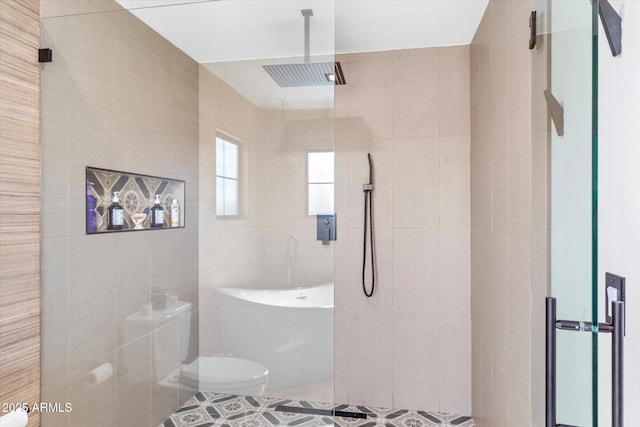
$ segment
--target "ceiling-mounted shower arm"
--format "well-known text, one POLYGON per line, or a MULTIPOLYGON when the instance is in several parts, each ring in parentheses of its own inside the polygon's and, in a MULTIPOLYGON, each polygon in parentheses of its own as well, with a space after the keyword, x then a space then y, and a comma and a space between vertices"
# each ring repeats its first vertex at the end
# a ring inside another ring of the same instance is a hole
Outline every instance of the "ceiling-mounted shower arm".
POLYGON ((279 86, 283 88, 296 87, 305 87, 335 85, 342 85, 346 84, 345 77, 339 62, 311 62, 310 53, 310 18, 313 14, 313 9, 302 9, 301 12, 305 22, 305 52, 304 63, 294 63, 263 65, 264 70, 270 75, 279 86))
POLYGON ((304 18, 304 33, 305 53, 304 60, 306 64, 310 63, 310 17, 313 16, 313 9, 302 9, 301 12, 304 18))

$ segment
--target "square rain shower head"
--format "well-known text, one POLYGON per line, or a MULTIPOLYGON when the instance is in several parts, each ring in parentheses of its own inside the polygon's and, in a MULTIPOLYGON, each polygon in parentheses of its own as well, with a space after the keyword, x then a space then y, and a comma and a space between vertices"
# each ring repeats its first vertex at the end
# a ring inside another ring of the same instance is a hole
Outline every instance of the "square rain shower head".
POLYGON ((304 63, 290 64, 264 65, 263 67, 267 72, 276 82, 281 87, 302 87, 336 85, 342 85, 346 84, 343 72, 339 62, 324 62, 320 63, 304 63))

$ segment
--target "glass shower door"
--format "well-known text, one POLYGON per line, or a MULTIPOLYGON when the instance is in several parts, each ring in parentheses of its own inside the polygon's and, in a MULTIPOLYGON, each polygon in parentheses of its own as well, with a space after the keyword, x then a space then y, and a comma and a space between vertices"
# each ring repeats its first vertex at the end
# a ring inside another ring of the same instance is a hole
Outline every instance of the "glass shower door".
MULTIPOLYGON (((550 295, 556 299, 557 318, 588 322, 597 325, 597 192, 597 48, 598 2, 555 0, 548 3, 547 16, 542 16, 547 26, 548 60, 547 88, 544 95, 553 124, 550 137, 550 295)), ((585 427, 597 425, 597 329, 585 325, 583 333, 556 328, 556 423, 585 427)))

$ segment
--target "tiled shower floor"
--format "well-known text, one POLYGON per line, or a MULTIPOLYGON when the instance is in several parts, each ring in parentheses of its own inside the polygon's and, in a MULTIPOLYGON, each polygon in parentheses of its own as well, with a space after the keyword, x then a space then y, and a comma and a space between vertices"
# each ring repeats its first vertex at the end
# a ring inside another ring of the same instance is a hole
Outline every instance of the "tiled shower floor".
POLYGON ((348 427, 474 427, 474 422, 470 417, 444 413, 370 407, 340 405, 275 398, 239 396, 204 392, 198 392, 163 423, 158 427, 257 427, 280 426, 315 427, 325 426, 348 427), (366 418, 357 418, 332 416, 332 411, 339 411, 355 413, 366 418))

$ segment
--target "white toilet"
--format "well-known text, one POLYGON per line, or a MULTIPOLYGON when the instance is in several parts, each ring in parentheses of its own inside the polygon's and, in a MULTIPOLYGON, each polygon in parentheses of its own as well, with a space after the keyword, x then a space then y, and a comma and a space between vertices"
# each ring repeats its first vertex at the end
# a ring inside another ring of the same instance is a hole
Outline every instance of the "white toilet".
POLYGON ((270 371, 265 366, 249 360, 226 356, 200 357, 185 365, 188 355, 191 320, 191 303, 174 300, 169 300, 165 309, 159 310, 144 309, 128 316, 125 321, 124 340, 135 339, 151 324, 153 332, 153 362, 157 384, 175 387, 177 381, 182 386, 195 391, 213 392, 230 394, 258 396, 265 391, 270 371), (178 337, 178 351, 177 358, 178 366, 176 369, 176 358, 167 349, 176 348, 176 337, 178 337))

